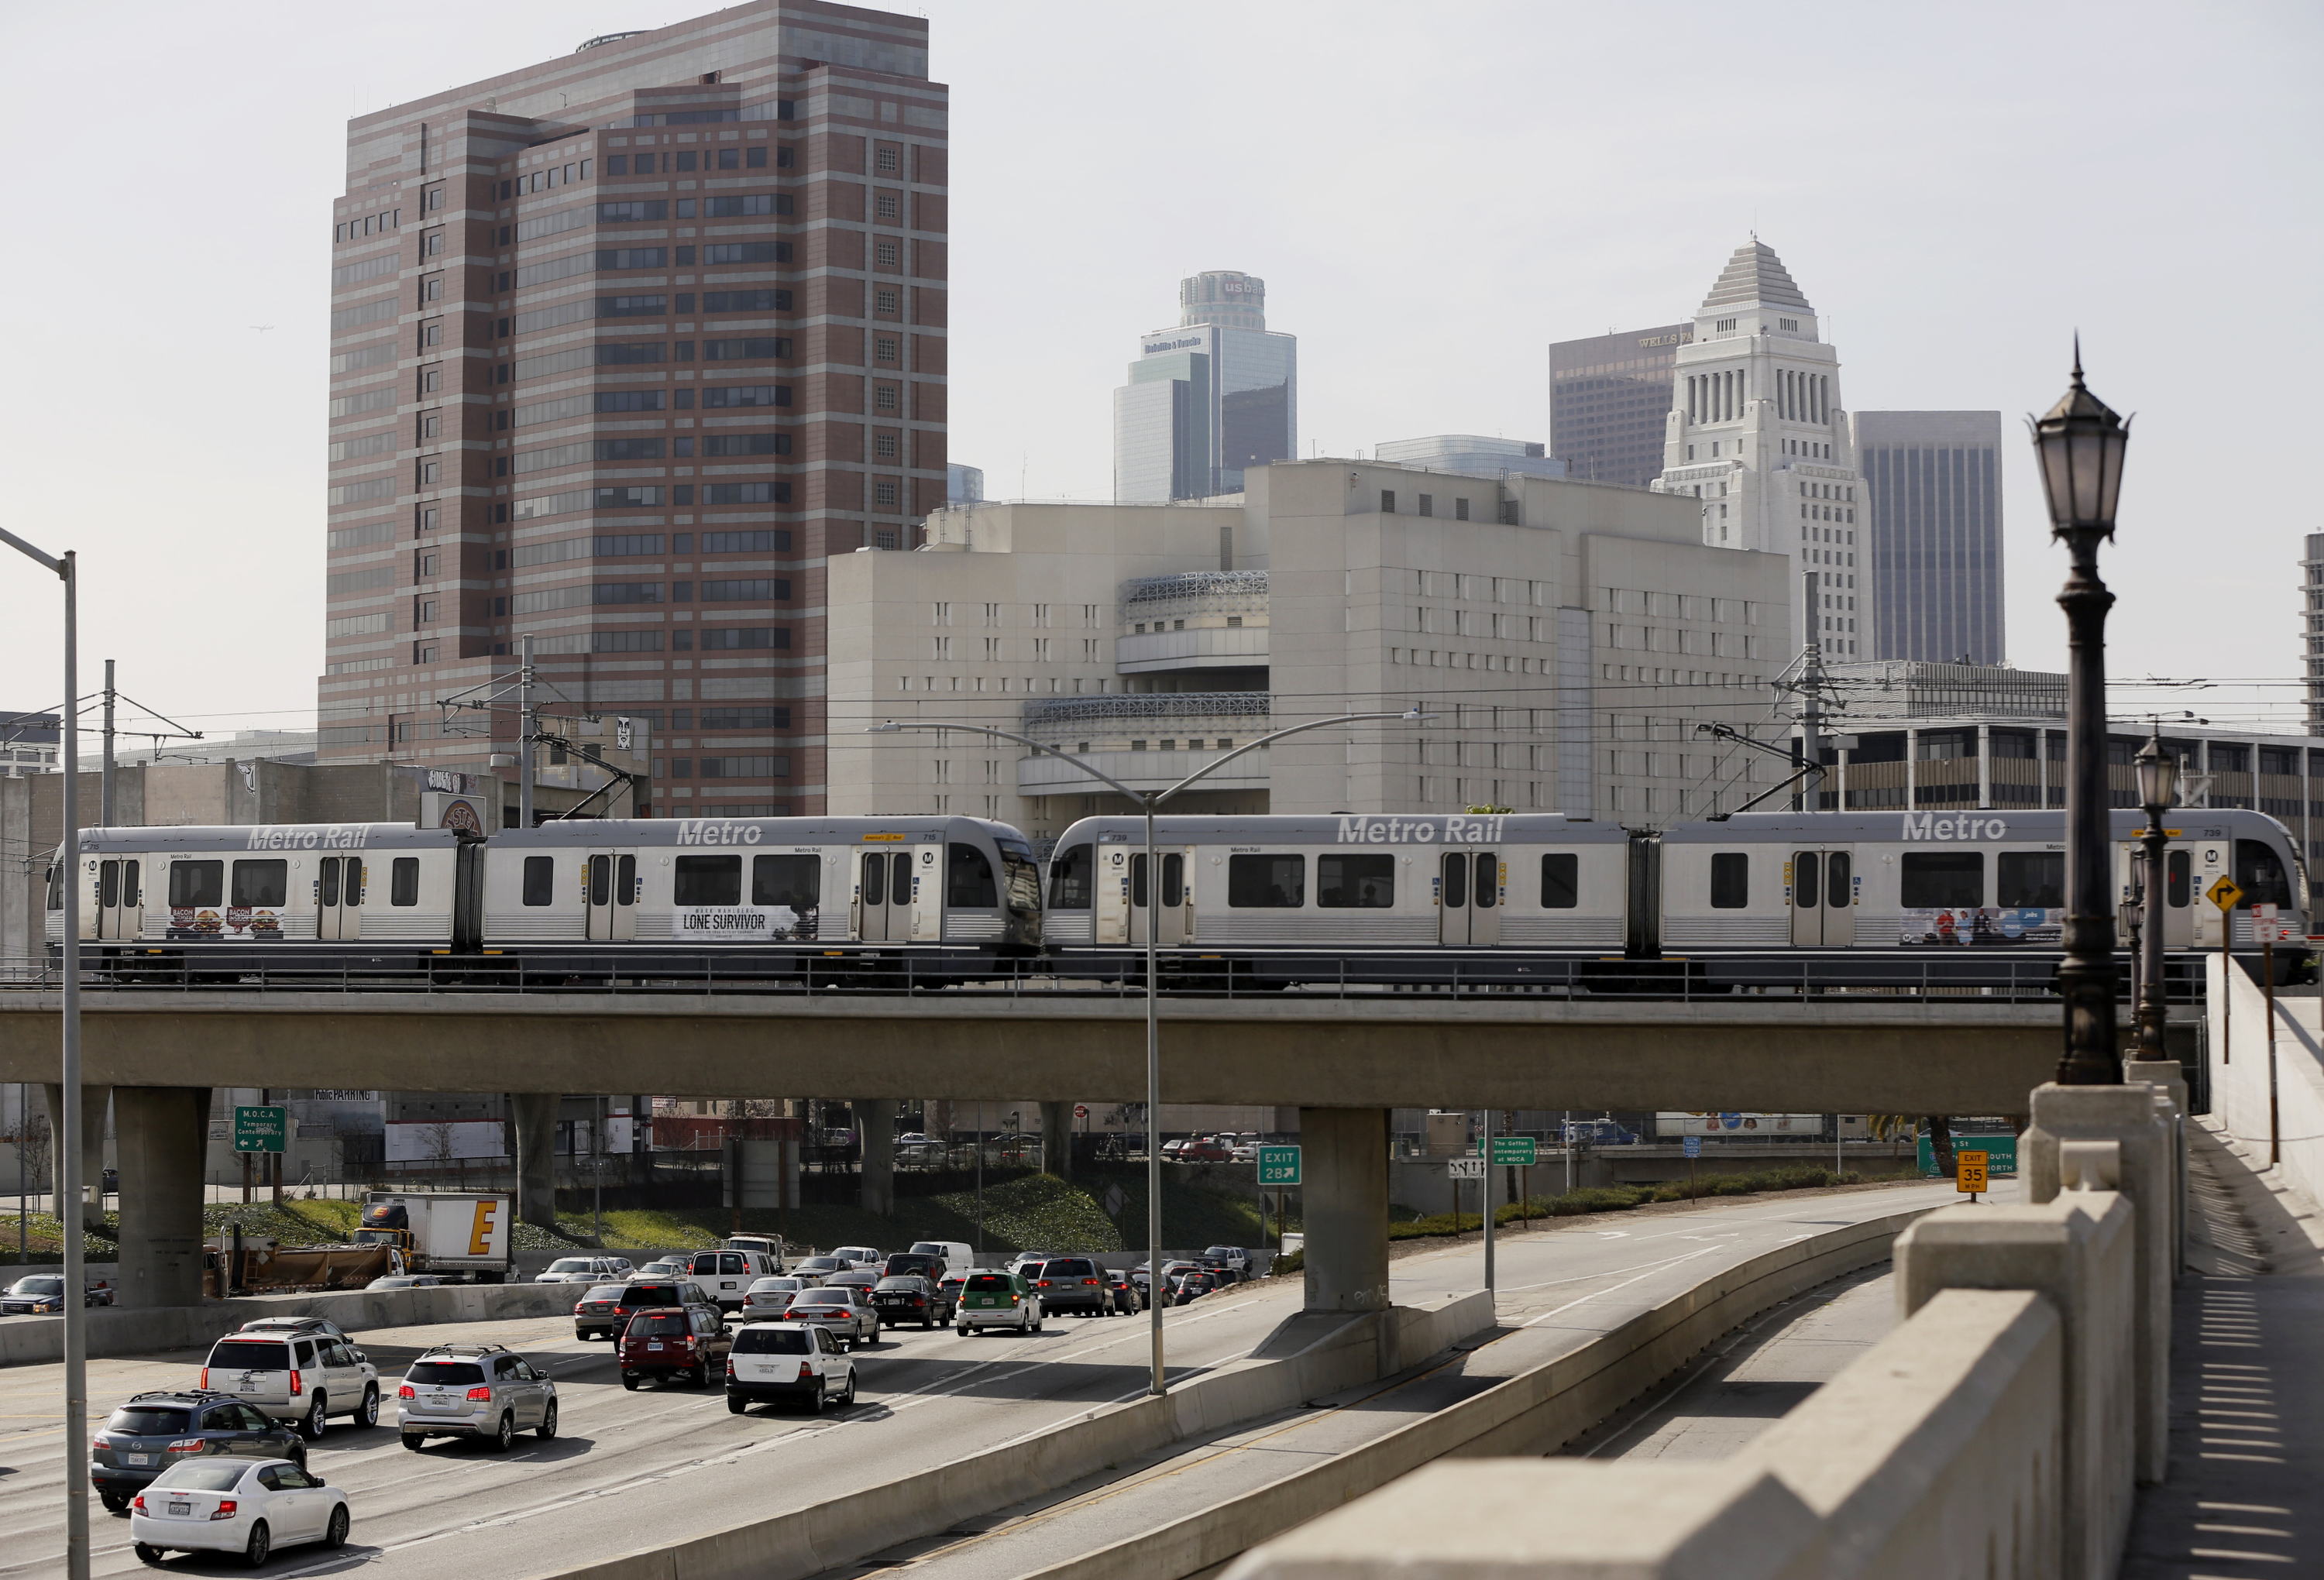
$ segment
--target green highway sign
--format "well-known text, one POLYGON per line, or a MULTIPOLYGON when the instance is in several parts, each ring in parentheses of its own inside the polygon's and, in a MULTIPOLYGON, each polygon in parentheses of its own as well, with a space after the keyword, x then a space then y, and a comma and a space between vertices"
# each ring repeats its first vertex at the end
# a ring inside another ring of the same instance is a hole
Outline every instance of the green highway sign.
POLYGON ((1301 1149, 1298 1144, 1286 1145, 1261 1145, 1257 1150, 1258 1182, 1261 1185, 1296 1186, 1302 1183, 1301 1149))
POLYGON ((1497 1167, 1533 1167, 1537 1162, 1537 1144, 1535 1138, 1525 1136, 1496 1136, 1491 1139, 1491 1164, 1497 1167))
POLYGON ((287 1126, 287 1108, 281 1106, 236 1106, 234 1111, 234 1150, 238 1153, 283 1153, 287 1126))

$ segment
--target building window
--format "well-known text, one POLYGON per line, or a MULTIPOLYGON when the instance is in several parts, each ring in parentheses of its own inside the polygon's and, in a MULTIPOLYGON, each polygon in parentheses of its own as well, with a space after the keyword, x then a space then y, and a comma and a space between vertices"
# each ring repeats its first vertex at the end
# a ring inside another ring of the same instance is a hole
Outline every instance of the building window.
POLYGON ((900 409, 900 394, 898 386, 882 384, 875 388, 875 409, 885 412, 895 412, 900 409))
POLYGON ((899 292, 892 289, 882 289, 874 291, 874 309, 876 315, 885 317, 899 316, 899 292))
POLYGON ((889 192, 881 192, 875 196, 875 216, 880 221, 895 222, 899 218, 900 204, 899 195, 889 192))
POLYGON ((896 173, 899 168, 899 152, 895 147, 882 146, 877 149, 875 155, 875 168, 881 173, 896 173))
POLYGON ((1466 521, 1470 519, 1470 501, 1464 498, 1456 498, 1455 503, 1454 519, 1466 521))
POLYGON ((875 358, 878 363, 893 365, 899 362, 899 340, 893 336, 876 336, 875 341, 875 358))
POLYGON ((898 505, 898 486, 895 479, 883 477, 875 480, 874 491, 876 507, 882 510, 894 510, 898 505))
POLYGON ((900 266, 900 243, 895 241, 882 240, 874 243, 875 268, 889 271, 898 270, 900 266))
POLYGON ((882 432, 875 435, 874 441, 875 455, 881 459, 893 459, 898 455, 899 447, 898 436, 891 432, 882 432))
POLYGON ((1417 497, 1417 514, 1424 518, 1434 518, 1434 501, 1433 495, 1423 493, 1417 497))
POLYGON ((1379 496, 1379 512, 1385 514, 1391 514, 1396 512, 1396 495, 1393 491, 1382 490, 1379 496))

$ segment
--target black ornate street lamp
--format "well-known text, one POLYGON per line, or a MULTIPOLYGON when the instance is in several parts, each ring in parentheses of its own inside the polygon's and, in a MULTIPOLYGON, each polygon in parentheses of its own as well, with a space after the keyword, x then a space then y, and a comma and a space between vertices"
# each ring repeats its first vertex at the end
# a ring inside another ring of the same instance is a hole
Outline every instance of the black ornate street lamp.
POLYGON ((2127 423, 2085 389, 2077 341, 2071 386, 2062 400, 2040 419, 2031 421, 2055 537, 2065 539, 2072 556, 2071 571, 2057 600, 2068 615, 2070 632, 2066 818, 2066 916, 2059 988, 2065 1005, 2065 1049, 2055 1079, 2062 1085, 2122 1083, 2116 1035, 2109 795, 2106 758, 2105 623, 2114 599, 2098 574, 2099 542, 2112 537, 2128 433, 2127 423))
POLYGON ((2169 836, 2163 825, 2164 816, 2175 799, 2178 762, 2163 747, 2158 730, 2134 759, 2142 805, 2147 821, 2141 841, 2144 874, 2144 930, 2141 934, 2141 994, 2136 1014, 2138 1057, 2143 1061, 2166 1060, 2164 1032, 2168 1004, 2164 979, 2167 848, 2169 836))

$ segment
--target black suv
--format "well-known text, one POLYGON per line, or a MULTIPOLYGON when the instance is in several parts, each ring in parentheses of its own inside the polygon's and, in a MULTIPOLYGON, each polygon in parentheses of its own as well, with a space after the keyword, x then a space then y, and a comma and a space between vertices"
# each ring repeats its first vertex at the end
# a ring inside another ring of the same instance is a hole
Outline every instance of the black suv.
POLYGON ((209 1390, 143 1392, 119 1407, 93 1436, 89 1474, 106 1509, 118 1513, 167 1466, 195 1457, 233 1456, 251 1460, 288 1459, 304 1467, 307 1454, 294 1423, 272 1419, 231 1396, 209 1390))
POLYGON ((1050 1259, 1036 1267, 1028 1265, 1019 1270, 1037 1293, 1043 1316, 1078 1311, 1085 1315, 1111 1315, 1114 1305, 1105 1272, 1093 1258, 1062 1257, 1050 1259))

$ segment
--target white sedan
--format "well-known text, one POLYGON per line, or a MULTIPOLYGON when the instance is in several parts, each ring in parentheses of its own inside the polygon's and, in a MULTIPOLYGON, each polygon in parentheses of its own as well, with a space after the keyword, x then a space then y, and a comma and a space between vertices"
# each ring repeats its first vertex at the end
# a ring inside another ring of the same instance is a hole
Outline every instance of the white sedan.
POLYGON ((239 1552, 252 1567, 263 1565, 274 1548, 316 1540, 333 1549, 344 1545, 350 1527, 346 1495, 290 1460, 202 1459, 172 1465, 136 1496, 131 1503, 131 1532, 137 1557, 147 1565, 157 1564, 171 1550, 239 1552))
POLYGON ((538 1283, 573 1282, 600 1283, 625 1281, 635 1275, 635 1268, 627 1259, 615 1257, 568 1257, 556 1260, 533 1281, 538 1283))

